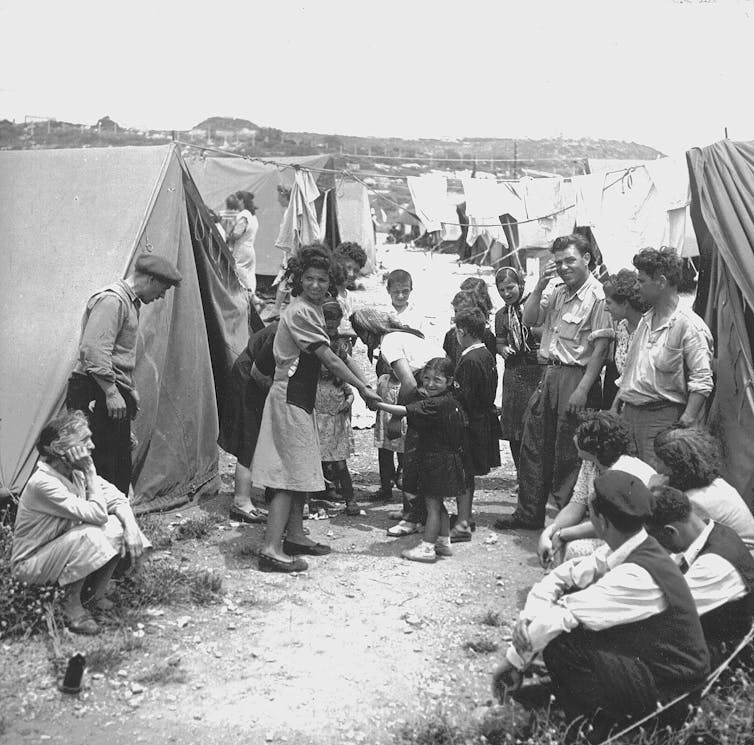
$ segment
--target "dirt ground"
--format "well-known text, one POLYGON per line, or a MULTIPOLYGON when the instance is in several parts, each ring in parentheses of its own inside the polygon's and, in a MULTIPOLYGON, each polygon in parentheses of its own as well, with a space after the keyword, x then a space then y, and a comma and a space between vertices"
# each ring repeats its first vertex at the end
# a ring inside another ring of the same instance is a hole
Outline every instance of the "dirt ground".
MULTIPOLYGON (((313 539, 333 545, 332 555, 311 559, 309 571, 295 576, 260 574, 252 551, 261 544, 263 526, 232 525, 226 518, 232 492, 233 459, 222 456, 220 464, 223 487, 218 495, 169 513, 167 521, 206 511, 223 518, 205 539, 174 542, 169 554, 184 565, 212 568, 222 574, 225 593, 221 605, 154 608, 145 613, 142 628, 131 629, 143 642, 113 671, 85 676, 85 688, 77 697, 59 694, 50 661, 50 641, 43 636, 0 645, 0 742, 127 743, 320 743, 394 743, 403 724, 439 712, 469 711, 488 702, 490 674, 501 652, 476 652, 463 645, 483 640, 504 647, 511 628, 481 623, 487 611, 494 611, 511 620, 531 584, 542 574, 534 555, 534 533, 500 533, 491 529, 495 517, 515 506, 514 473, 506 443, 502 443, 503 466, 478 480, 475 514, 478 527, 471 543, 454 545, 454 556, 428 566, 401 560, 400 551, 418 541, 418 535, 396 540, 385 535, 393 505, 363 503, 365 515, 307 521, 313 539), (168 658, 185 673, 183 682, 136 685, 132 681, 147 669, 168 658)), ((386 268, 407 267, 415 277, 416 297, 434 322, 429 333, 441 339, 448 326, 449 300, 472 267, 458 268, 450 257, 383 247, 380 257, 386 268)), ((356 455, 349 462, 358 494, 376 488, 378 481, 372 430, 356 431, 356 455)), ((371 302, 385 297, 379 276, 368 279, 358 302, 371 302)), ((91 640, 74 640, 85 651, 91 640)))

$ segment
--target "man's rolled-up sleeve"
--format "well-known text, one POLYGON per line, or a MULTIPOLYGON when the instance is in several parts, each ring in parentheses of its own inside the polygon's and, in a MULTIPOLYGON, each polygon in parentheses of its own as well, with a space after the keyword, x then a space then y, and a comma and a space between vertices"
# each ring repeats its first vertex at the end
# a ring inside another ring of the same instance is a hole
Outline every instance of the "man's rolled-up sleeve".
POLYGON ((105 294, 96 301, 89 314, 82 335, 79 355, 86 372, 105 381, 114 383, 116 379, 112 363, 112 355, 115 342, 123 321, 123 308, 120 299, 110 294, 105 294))
POLYGON ((684 336, 683 349, 684 362, 687 372, 687 380, 686 385, 688 393, 698 393, 706 397, 712 393, 713 387, 712 358, 713 352, 711 336, 703 329, 690 328, 684 336))

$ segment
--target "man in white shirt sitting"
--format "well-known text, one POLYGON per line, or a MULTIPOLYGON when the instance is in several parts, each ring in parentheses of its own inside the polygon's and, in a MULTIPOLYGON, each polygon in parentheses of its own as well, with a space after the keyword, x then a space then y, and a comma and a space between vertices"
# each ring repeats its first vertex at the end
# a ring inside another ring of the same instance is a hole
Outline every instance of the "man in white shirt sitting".
MULTIPOLYGON (((519 686, 532 657, 542 652, 557 700, 571 723, 570 738, 590 723, 588 739, 600 743, 611 731, 654 711, 658 702, 668 701, 702 681, 709 668, 709 657, 697 611, 682 573, 658 542, 647 534, 642 522, 650 515, 652 494, 639 478, 625 472, 609 470, 595 480, 589 511, 597 534, 607 545, 583 560, 575 559, 561 565, 532 588, 513 634, 513 642, 493 677, 493 689, 499 698, 519 686)), ((674 709, 661 723, 679 726, 684 710, 674 709)))
POLYGON ((754 612, 754 559, 741 538, 732 529, 711 520, 706 521, 694 511, 687 495, 678 489, 665 486, 654 489, 653 511, 647 522, 647 531, 673 555, 686 579, 697 608, 714 667, 722 661, 727 647, 734 646, 750 629, 754 612))

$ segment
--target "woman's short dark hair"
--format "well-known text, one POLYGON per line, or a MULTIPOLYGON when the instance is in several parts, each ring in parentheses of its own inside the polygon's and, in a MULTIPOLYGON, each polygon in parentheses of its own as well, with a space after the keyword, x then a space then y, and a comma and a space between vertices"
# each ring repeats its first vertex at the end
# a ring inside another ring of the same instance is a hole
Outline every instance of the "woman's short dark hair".
POLYGON ((238 210, 240 206, 240 201, 235 193, 234 193, 227 196, 225 200, 225 205, 227 210, 238 210))
POLYGON ((616 274, 610 275, 603 285, 605 295, 611 298, 616 302, 621 304, 628 303, 635 310, 642 313, 646 312, 649 308, 642 298, 639 290, 638 277, 637 272, 629 269, 622 269, 616 274))
POLYGON ((363 248, 356 242, 343 242, 338 245, 334 252, 336 259, 342 257, 346 259, 350 259, 354 261, 360 269, 363 269, 367 261, 367 255, 363 248))
POLYGON ((306 270, 312 268, 323 270, 331 277, 332 260, 330 250, 320 244, 313 244, 301 248, 288 262, 285 273, 285 277, 291 284, 291 295, 295 297, 301 294, 303 290, 301 279, 306 270))
POLYGON ((577 428, 575 434, 579 449, 594 455, 601 465, 609 467, 613 465, 620 456, 628 454, 631 448, 632 442, 630 430, 623 420, 618 415, 608 411, 587 411, 582 416, 582 422, 577 428))
POLYGON ((254 194, 250 192, 246 191, 239 191, 234 194, 242 206, 242 208, 249 211, 253 216, 257 209, 254 203, 254 194))
POLYGON ((485 317, 481 310, 475 307, 475 308, 460 311, 455 314, 455 324, 456 328, 466 332, 476 339, 482 339, 487 326, 485 317))
POLYGON ((664 276, 671 287, 678 288, 682 279, 682 261, 675 250, 669 247, 663 247, 659 250, 647 247, 633 257, 632 263, 636 269, 643 272, 653 279, 657 279, 660 275, 664 276))
POLYGON ((479 277, 469 277, 460 284, 460 289, 473 292, 476 298, 477 305, 487 318, 493 307, 486 281, 479 277))
POLYGON ((706 430, 700 427, 672 427, 658 433, 654 441, 654 450, 657 457, 669 471, 669 484, 682 491, 709 486, 720 475, 721 461, 720 448, 717 439, 706 430))

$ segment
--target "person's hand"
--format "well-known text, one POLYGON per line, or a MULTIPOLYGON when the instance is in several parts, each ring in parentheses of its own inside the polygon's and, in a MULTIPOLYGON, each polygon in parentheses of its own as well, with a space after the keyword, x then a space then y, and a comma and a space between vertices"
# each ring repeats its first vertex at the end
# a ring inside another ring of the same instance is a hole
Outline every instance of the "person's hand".
POLYGON ((677 423, 677 427, 686 428, 694 426, 697 423, 695 418, 691 415, 684 412, 679 419, 677 423))
POLYGON ((134 520, 130 520, 124 527, 123 534, 123 545, 121 549, 121 556, 129 554, 133 562, 139 559, 143 553, 144 549, 142 535, 137 525, 134 520))
POLYGON ((65 452, 65 457, 75 470, 81 471, 88 475, 96 475, 96 470, 91 456, 90 451, 86 446, 78 445, 70 448, 65 452))
POLYGON ((113 385, 106 393, 106 404, 109 417, 118 420, 124 420, 127 416, 127 409, 126 402, 116 386, 113 385))
POLYGON ((344 402, 338 410, 338 413, 348 412, 351 408, 353 403, 354 398, 352 394, 346 397, 344 402))
POLYGON ((512 347, 506 345, 506 346, 501 347, 499 354, 506 360, 515 354, 515 352, 512 347))
POLYGON ((548 529, 541 532, 537 547, 537 553, 541 566, 546 569, 552 562, 554 554, 553 546, 550 534, 548 529))
POLYGON ((504 702, 509 691, 514 691, 520 688, 523 678, 523 674, 506 659, 494 670, 492 678, 492 689, 493 697, 502 703, 504 702))
POLYGON ((382 399, 375 391, 368 387, 366 387, 360 391, 360 395, 370 410, 376 410, 375 404, 382 401, 382 399))
POLYGON ((137 390, 135 389, 131 391, 131 396, 134 403, 135 408, 133 418, 135 418, 140 409, 140 396, 137 390))
POLYGON ((587 401, 587 393, 582 391, 577 387, 569 397, 567 407, 567 412, 571 414, 576 414, 585 408, 587 401))
POLYGON ((513 630, 512 639, 513 644, 516 650, 520 654, 533 651, 528 629, 530 622, 528 619, 519 619, 513 630))
POLYGON ((544 268, 543 272, 538 281, 536 287, 540 292, 544 290, 552 279, 558 276, 556 266, 554 260, 548 260, 544 268))

